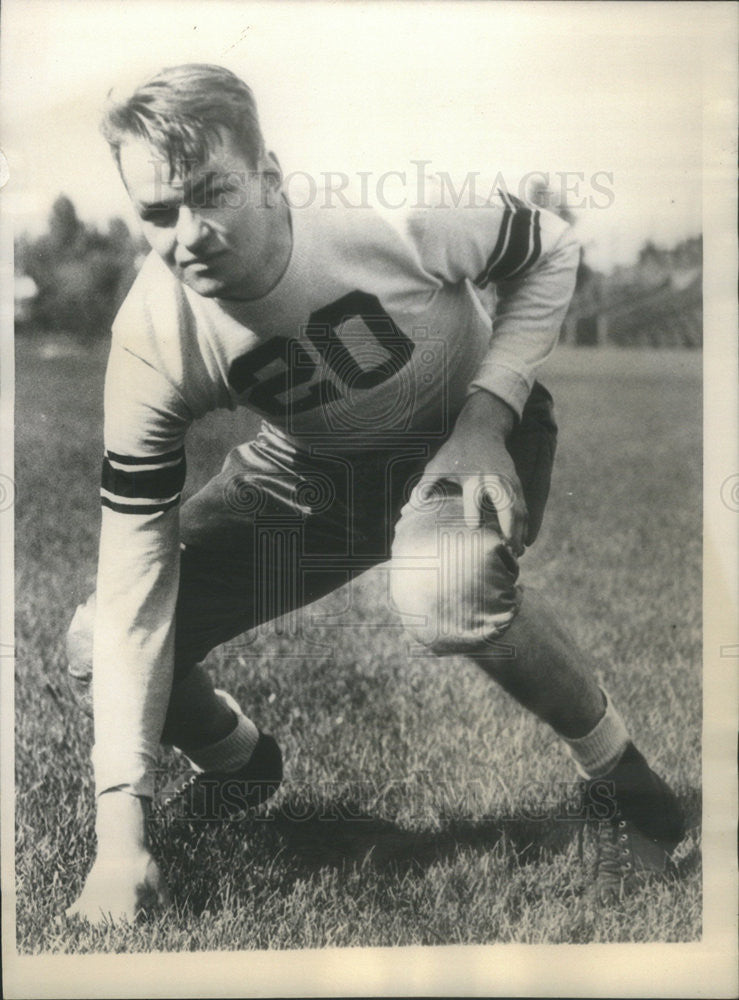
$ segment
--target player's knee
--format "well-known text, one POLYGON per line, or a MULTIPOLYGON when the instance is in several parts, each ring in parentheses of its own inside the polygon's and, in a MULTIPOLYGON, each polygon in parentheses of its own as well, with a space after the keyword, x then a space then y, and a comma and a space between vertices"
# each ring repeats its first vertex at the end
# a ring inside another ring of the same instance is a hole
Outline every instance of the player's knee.
POLYGON ((71 621, 66 638, 67 676, 70 690, 79 706, 88 714, 92 714, 92 659, 95 606, 95 597, 94 592, 86 603, 78 606, 71 621))
POLYGON ((440 525, 432 537, 418 533, 397 537, 390 569, 391 597, 407 630, 417 641, 438 655, 465 653, 482 654, 502 636, 517 614, 521 601, 521 588, 517 585, 518 564, 511 552, 494 533, 440 525))

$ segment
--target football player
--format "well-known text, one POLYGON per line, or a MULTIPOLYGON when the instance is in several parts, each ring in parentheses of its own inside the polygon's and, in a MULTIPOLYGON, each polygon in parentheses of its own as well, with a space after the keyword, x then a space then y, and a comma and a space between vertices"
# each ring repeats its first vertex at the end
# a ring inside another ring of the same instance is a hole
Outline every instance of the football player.
POLYGON ((106 378, 101 540, 96 594, 76 614, 70 630, 70 671, 84 686, 93 663, 97 856, 80 897, 67 911, 92 920, 132 918, 146 905, 167 900, 167 888, 145 837, 158 749, 162 742, 179 748, 193 766, 160 794, 160 804, 218 818, 264 802, 283 777, 280 748, 231 696, 216 689, 200 662, 213 647, 320 597, 375 564, 388 561, 393 603, 417 644, 434 655, 465 654, 559 736, 586 782, 608 789, 610 809, 599 825, 593 900, 608 901, 649 872, 662 870, 685 829, 677 799, 636 748, 612 699, 597 683, 588 656, 576 647, 545 595, 519 585, 518 558, 537 536, 546 502, 556 438, 551 396, 536 380, 537 369, 553 350, 573 289, 580 250, 561 219, 504 192, 446 205, 443 188, 429 182, 404 200, 317 190, 309 179, 285 184, 277 157, 264 146, 251 89, 222 67, 197 64, 167 69, 106 110, 102 128, 152 250, 116 318, 106 378), (187 427, 212 409, 248 406, 264 419, 258 436, 229 452, 221 472, 181 508, 187 427), (493 317, 481 305, 479 290, 495 289, 493 317))

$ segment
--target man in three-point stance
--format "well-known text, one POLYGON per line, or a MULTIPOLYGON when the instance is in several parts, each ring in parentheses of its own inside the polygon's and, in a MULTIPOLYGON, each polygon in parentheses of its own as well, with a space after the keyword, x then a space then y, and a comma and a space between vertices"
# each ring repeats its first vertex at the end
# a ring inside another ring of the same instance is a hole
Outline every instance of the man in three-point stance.
POLYGON ((553 348, 573 289, 579 249, 563 221, 506 193, 451 206, 432 183, 398 210, 337 194, 330 203, 284 183, 276 157, 264 147, 251 90, 220 66, 186 65, 166 70, 105 111, 103 130, 152 249, 115 321, 106 381, 101 541, 96 595, 76 613, 70 633, 70 670, 79 677, 87 673, 81 650, 93 632, 97 857, 80 897, 67 911, 93 920, 133 918, 144 905, 167 900, 167 889, 146 840, 145 821, 154 793, 153 771, 161 742, 179 747, 193 768, 164 791, 162 802, 197 812, 206 790, 218 815, 263 802, 283 777, 280 749, 230 696, 216 689, 200 663, 209 650, 250 628, 320 597, 371 566, 388 560, 393 604, 416 640, 436 654, 466 654, 562 739, 584 779, 610 782, 613 809, 598 831, 600 850, 592 898, 604 904, 648 872, 661 870, 685 831, 676 798, 635 747, 614 704, 542 595, 518 584, 518 558, 538 533, 548 490, 556 436, 550 396, 534 376, 553 348), (264 418, 259 435, 228 453, 222 471, 180 509, 187 426, 213 409, 246 405, 264 418), (488 316, 474 290, 495 288, 495 312, 488 316))

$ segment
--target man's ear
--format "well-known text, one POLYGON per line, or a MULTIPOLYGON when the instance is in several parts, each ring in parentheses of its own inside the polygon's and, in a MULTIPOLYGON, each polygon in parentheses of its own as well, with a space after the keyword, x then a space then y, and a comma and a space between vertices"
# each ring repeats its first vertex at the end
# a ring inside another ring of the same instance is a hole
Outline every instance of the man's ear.
POLYGON ((266 186, 267 196, 270 200, 270 203, 276 203, 281 194, 283 176, 279 161, 275 153, 271 151, 267 151, 264 155, 263 160, 262 174, 266 181, 266 186))

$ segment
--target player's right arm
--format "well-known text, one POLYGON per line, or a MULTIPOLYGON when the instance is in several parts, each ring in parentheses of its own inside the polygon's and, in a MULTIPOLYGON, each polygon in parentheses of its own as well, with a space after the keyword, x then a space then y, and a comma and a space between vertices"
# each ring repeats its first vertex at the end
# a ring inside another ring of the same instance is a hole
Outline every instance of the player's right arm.
POLYGON ((471 202, 445 206, 443 198, 418 216, 414 226, 421 259, 430 272, 455 285, 464 281, 481 289, 493 284, 496 296, 489 347, 469 385, 467 397, 451 433, 426 467, 423 483, 427 486, 444 477, 460 483, 466 522, 475 528, 491 505, 495 507, 502 536, 517 556, 523 552, 528 536, 528 514, 521 484, 506 442, 532 390, 537 371, 554 349, 574 287, 579 258, 579 244, 570 227, 555 215, 499 190, 490 200, 471 196, 471 202))
POLYGON ((81 896, 68 912, 96 921, 109 914, 117 919, 134 917, 137 908, 152 897, 162 901, 167 893, 146 845, 145 816, 153 791, 154 768, 171 689, 174 651, 174 622, 179 579, 179 500, 185 477, 184 435, 191 418, 179 391, 158 369, 114 340, 106 377, 105 400, 105 452, 103 460, 101 494, 102 511, 93 648, 93 701, 95 740, 93 759, 97 799, 97 858, 81 896))

